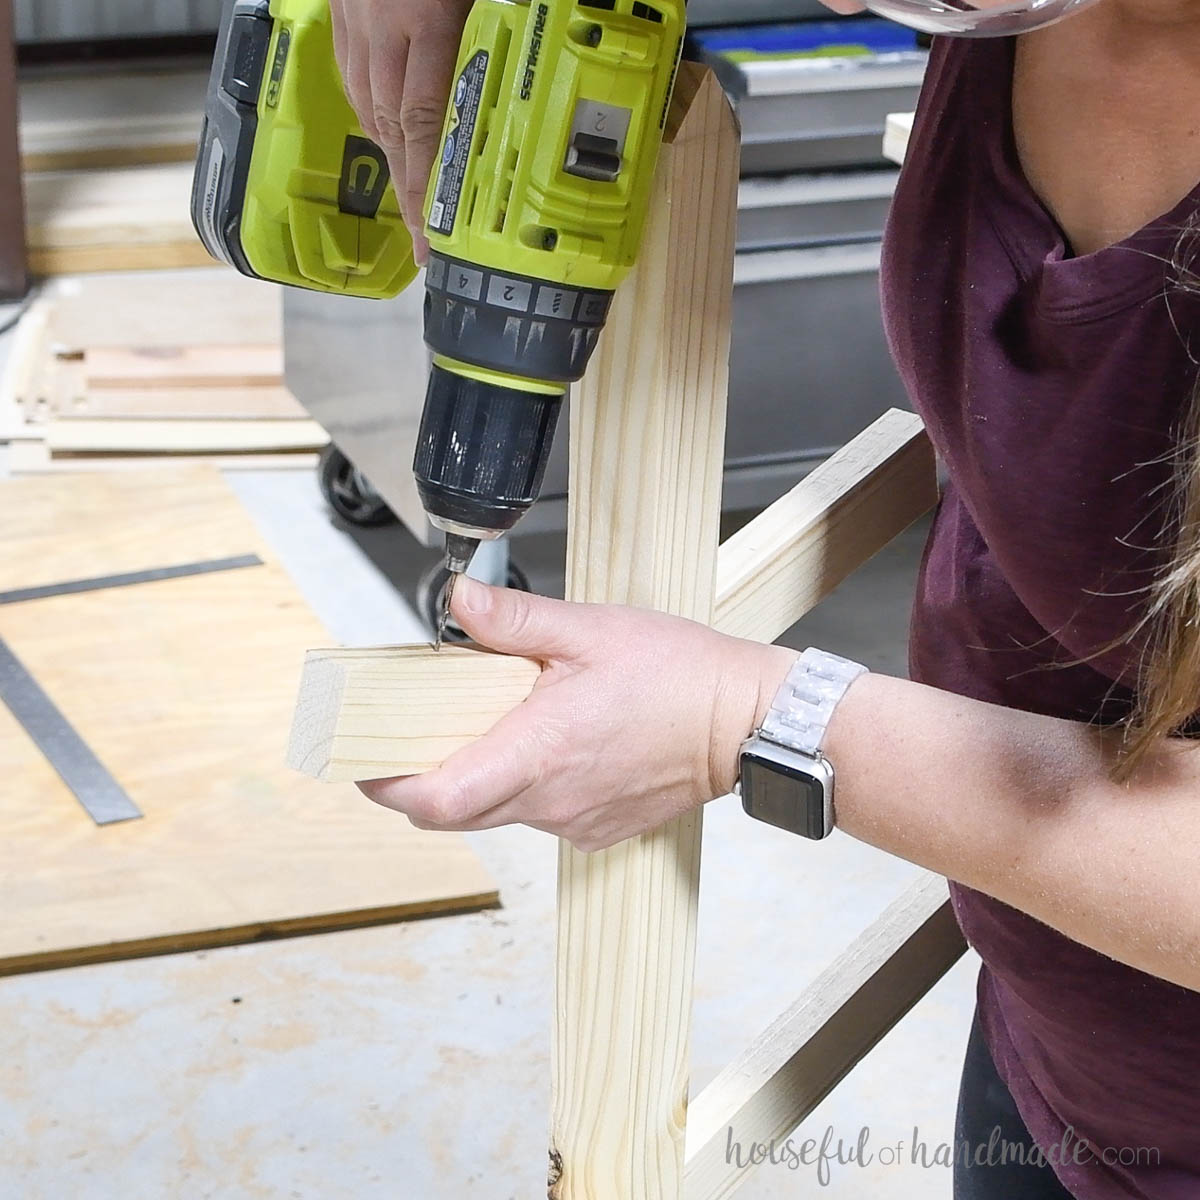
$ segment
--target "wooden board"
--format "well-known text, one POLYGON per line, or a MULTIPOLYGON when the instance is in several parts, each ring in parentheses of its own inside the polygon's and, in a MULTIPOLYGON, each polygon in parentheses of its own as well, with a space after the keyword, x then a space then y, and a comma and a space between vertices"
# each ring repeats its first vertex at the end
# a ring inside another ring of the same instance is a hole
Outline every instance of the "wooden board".
POLYGON ((106 120, 85 120, 56 127, 39 127, 29 145, 36 148, 25 149, 26 143, 22 143, 21 165, 24 171, 30 173, 85 169, 103 169, 194 162, 198 147, 199 119, 148 115, 121 122, 106 120))
POLYGON ((467 646, 445 646, 438 652, 429 644, 391 648, 313 650, 307 654, 288 752, 288 765, 314 778, 332 781, 356 781, 421 773, 439 765, 458 749, 479 738, 529 695, 541 673, 540 663, 467 646))
POLYGON ((216 265, 199 240, 189 219, 192 165, 184 163, 102 170, 59 171, 27 174, 25 181, 27 238, 31 267, 36 273, 43 274, 216 265))
POLYGON ((54 411, 55 420, 82 418, 140 419, 159 421, 190 420, 215 420, 230 421, 292 418, 306 420, 307 412, 287 388, 282 386, 244 387, 213 386, 198 388, 156 388, 104 389, 76 392, 54 411))
POLYGON ((319 455, 315 453, 292 452, 269 454, 187 455, 185 459, 178 455, 61 455, 53 457, 43 441, 13 441, 8 446, 8 469, 13 476, 58 475, 73 473, 145 473, 177 467, 183 460, 189 465, 209 467, 220 471, 277 470, 316 471, 319 465, 319 455))
POLYGON ((23 405, 36 401, 42 389, 41 369, 48 359, 48 322, 49 306, 39 297, 33 301, 18 323, 10 341, 7 359, 0 374, 0 441, 22 436, 26 415, 23 405))
MULTIPOLYGON (((572 398, 567 598, 643 605, 706 622, 712 618, 723 461, 738 168, 738 137, 729 104, 711 71, 682 64, 638 267, 617 293, 609 324, 587 376, 572 398)), ((560 847, 555 1017, 552 1058, 551 1200, 678 1200, 682 1193, 693 965, 698 902, 701 816, 699 810, 598 854, 585 855, 564 842, 560 847)))
POLYGON ((728 1155, 730 1137, 744 1145, 781 1143, 961 957, 967 948, 951 907, 944 878, 925 873, 841 954, 740 1057, 726 1067, 690 1105, 685 1200, 724 1200, 742 1185, 762 1161, 740 1162, 728 1155))
POLYGON ((884 156, 895 163, 903 164, 907 153, 908 143, 911 136, 915 114, 910 112, 889 114, 886 122, 883 149, 884 156))
POLYGON ((918 415, 891 408, 723 544, 718 557, 718 582, 715 627, 729 635, 773 642, 851 573, 938 503, 938 486, 934 451, 918 415))
POLYGON ((94 469, 93 457, 122 469, 142 458, 159 459, 166 454, 225 461, 235 467, 258 466, 282 453, 305 457, 288 465, 301 466, 329 440, 282 383, 280 290, 228 273, 186 271, 104 277, 66 277, 47 286, 21 320, 0 383, 0 441, 10 441, 9 469, 15 473, 94 469))
POLYGON ((320 449, 329 442, 328 436, 316 422, 309 420, 182 420, 167 421, 131 419, 117 420, 80 418, 66 421, 51 420, 45 426, 45 443, 51 453, 103 453, 194 454, 251 453, 320 449))
POLYGON ((245 345, 221 347, 200 344, 86 348, 82 362, 83 386, 87 391, 102 390, 106 391, 150 388, 273 387, 282 385, 284 369, 282 344, 245 345))
POLYGON ((26 420, 79 417, 230 420, 305 417, 304 409, 283 385, 282 331, 280 290, 231 272, 172 271, 112 276, 65 277, 46 286, 19 323, 0 383, 0 438, 41 435, 19 429, 26 420))
POLYGON ((0 633, 147 816, 104 829, 96 828, 7 711, 0 707, 0 824, 0 901, 9 917, 0 928, 0 974, 495 904, 495 887, 463 839, 415 831, 402 817, 369 804, 355 789, 310 782, 283 765, 286 736, 305 647, 327 637, 279 567, 271 564, 250 521, 215 472, 187 470, 168 473, 25 480, 0 483, 0 590, 248 553, 268 558, 262 567, 0 606, 0 633))
POLYGON ((52 584, 66 580, 130 572, 258 551, 261 542, 244 512, 218 474, 210 469, 189 466, 151 473, 97 475, 78 480, 40 479, 0 482, 0 591, 52 584))

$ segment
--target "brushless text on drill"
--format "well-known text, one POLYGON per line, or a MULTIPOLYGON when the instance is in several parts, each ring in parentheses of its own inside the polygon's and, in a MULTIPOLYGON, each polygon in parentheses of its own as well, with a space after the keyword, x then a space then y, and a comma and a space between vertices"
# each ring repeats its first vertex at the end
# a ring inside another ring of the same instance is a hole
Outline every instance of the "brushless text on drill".
POLYGON ((544 33, 549 10, 547 3, 539 3, 536 12, 520 94, 522 100, 530 99, 541 51, 544 33))

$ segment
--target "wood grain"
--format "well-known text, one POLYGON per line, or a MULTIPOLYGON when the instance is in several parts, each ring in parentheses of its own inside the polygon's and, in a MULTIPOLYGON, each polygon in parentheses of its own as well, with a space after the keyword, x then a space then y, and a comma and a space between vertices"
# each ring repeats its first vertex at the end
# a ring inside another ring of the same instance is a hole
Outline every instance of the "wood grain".
POLYGON ((148 271, 170 268, 215 268, 220 266, 207 252, 198 240, 192 241, 182 237, 176 240, 130 243, 122 241, 84 245, 64 246, 30 243, 28 250, 30 272, 42 278, 74 273, 128 271, 148 271))
POLYGON ((529 695, 541 673, 540 663, 468 646, 445 646, 438 652, 429 644, 403 647, 313 650, 306 657, 287 758, 288 765, 312 777, 330 781, 357 781, 415 774, 434 769, 457 750, 478 739, 529 695))
POLYGON ((41 248, 199 241, 190 221, 190 199, 193 168, 189 163, 103 170, 59 171, 29 174, 26 178, 26 210, 31 247, 41 248))
POLYGON ((280 343, 262 345, 244 345, 217 347, 203 344, 164 346, 88 347, 83 358, 83 387, 90 391, 128 390, 142 388, 269 387, 282 386, 284 373, 283 349, 280 343))
POLYGON ((159 421, 190 420, 215 420, 232 421, 292 418, 307 420, 306 410, 286 387, 258 387, 216 386, 197 388, 139 388, 81 391, 74 393, 66 404, 56 408, 54 416, 58 421, 76 418, 136 418, 159 421))
MULTIPOLYGON (((712 616, 723 458, 739 138, 731 112, 714 75, 684 63, 639 265, 619 291, 595 360, 572 402, 567 598, 644 605, 706 621, 712 616)), ((560 853, 550 1192, 551 1200, 675 1200, 681 1195, 701 822, 697 812, 648 834, 589 857, 563 843, 560 853)))
POLYGON ((111 473, 136 474, 159 472, 177 466, 183 461, 188 464, 216 469, 222 472, 265 470, 317 471, 319 464, 319 455, 315 453, 292 452, 269 454, 181 455, 136 455, 114 456, 100 454, 52 456, 43 441, 22 441, 9 443, 9 471, 15 476, 111 473))
POLYGON ((938 502, 935 454, 918 416, 895 408, 886 413, 725 542, 719 553, 715 627, 730 635, 768 642, 776 639, 854 571, 938 502))
POLYGON ((692 1102, 689 1115, 686 1200, 719 1200, 732 1194, 753 1172, 758 1163, 748 1166, 728 1158, 728 1137, 744 1145, 781 1143, 878 1042, 960 958, 967 947, 951 910, 945 879, 925 873, 806 989, 803 994, 692 1102))
POLYGON ((0 485, 0 587, 18 587, 235 554, 258 553, 269 561, 263 567, 8 605, 0 609, 0 633, 147 816, 139 821, 97 829, 4 708, 0 707, 0 823, 0 903, 19 918, 0 925, 0 974, 480 907, 497 901, 494 885, 462 838, 417 832, 399 815, 374 807, 354 789, 307 781, 282 763, 304 647, 327 638, 280 568, 270 563, 250 521, 215 472, 184 471, 162 477, 149 491, 142 476, 9 481, 0 485))
POLYGON ((309 420, 281 419, 200 420, 180 419, 171 421, 131 419, 80 418, 46 423, 44 440, 51 453, 92 453, 195 454, 252 453, 319 449, 328 443, 328 435, 316 422, 309 420))
POLYGON ((131 572, 210 559, 219 559, 257 551, 261 541, 219 474, 210 468, 186 466, 164 470, 95 475, 79 480, 45 478, 0 482, 0 591, 47 585, 70 579, 131 572))

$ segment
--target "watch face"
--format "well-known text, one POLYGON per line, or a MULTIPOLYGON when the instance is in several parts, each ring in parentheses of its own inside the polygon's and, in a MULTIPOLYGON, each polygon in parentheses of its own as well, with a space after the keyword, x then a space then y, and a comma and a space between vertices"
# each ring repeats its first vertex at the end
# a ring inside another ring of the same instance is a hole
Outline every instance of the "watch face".
POLYGON ((741 756, 741 796, 744 809, 751 817, 808 838, 821 839, 831 831, 832 815, 828 801, 832 791, 832 769, 825 759, 808 760, 786 752, 775 754, 757 749, 746 749, 741 756))

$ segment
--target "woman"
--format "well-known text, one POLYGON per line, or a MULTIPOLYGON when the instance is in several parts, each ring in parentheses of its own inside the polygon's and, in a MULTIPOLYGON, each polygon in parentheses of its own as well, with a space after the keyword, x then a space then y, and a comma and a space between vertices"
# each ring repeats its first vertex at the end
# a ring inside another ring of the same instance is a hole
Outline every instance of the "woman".
MULTIPOLYGON (((950 475, 921 568, 912 626, 910 682, 867 673, 851 683, 834 709, 822 746, 837 770, 837 824, 852 835, 950 878, 960 924, 984 961, 958 1116, 963 1144, 1035 1142, 1044 1156, 955 1167, 958 1198, 1178 1199, 1200 1197, 1200 757, 1185 723, 1200 706, 1200 487, 1196 374, 1189 343, 1200 323, 1187 268, 1200 237, 1188 231, 1200 198, 1200 0, 1102 0, 1060 23, 1007 39, 937 41, 886 236, 883 272, 884 317, 897 365, 950 475)), ((733 787, 742 743, 760 724, 796 658, 790 651, 740 642, 683 621, 644 612, 555 602, 469 583, 455 594, 455 617, 481 643, 547 663, 536 694, 495 731, 427 776, 365 785, 368 795, 428 828, 470 830, 523 821, 592 851, 646 830, 733 787)), ((435 144, 465 0, 333 0, 340 59, 356 109, 390 154, 415 223, 435 144)))

